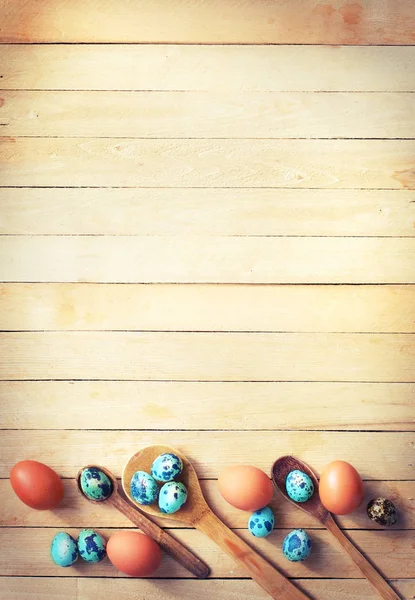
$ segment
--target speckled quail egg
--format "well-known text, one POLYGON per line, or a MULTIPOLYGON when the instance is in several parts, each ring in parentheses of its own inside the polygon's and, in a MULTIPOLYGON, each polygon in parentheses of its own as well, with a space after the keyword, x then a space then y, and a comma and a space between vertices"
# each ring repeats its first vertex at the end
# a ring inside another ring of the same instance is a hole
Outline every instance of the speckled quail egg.
POLYGON ((302 529, 297 529, 290 532, 285 538, 282 545, 283 555, 289 560, 293 562, 304 561, 310 554, 312 545, 309 537, 306 531, 302 529))
POLYGON ((157 457, 152 464, 151 473, 154 479, 163 483, 172 481, 183 472, 183 464, 181 458, 172 453, 164 453, 157 457))
POLYGON ((76 540, 66 532, 59 532, 53 538, 50 551, 53 561, 59 566, 64 567, 68 567, 74 564, 78 558, 78 549, 76 540))
POLYGON ((132 496, 137 503, 143 505, 150 505, 156 501, 159 493, 159 489, 156 482, 152 476, 143 471, 136 471, 133 476, 130 483, 130 491, 132 496))
POLYGON ((389 500, 385 498, 379 497, 380 498, 373 499, 368 503, 367 510, 368 517, 380 525, 385 526, 390 526, 394 525, 397 521, 398 516, 397 511, 394 504, 389 500))
POLYGON ((184 484, 180 482, 176 482, 169 482, 163 485, 160 491, 158 504, 160 509, 163 513, 172 514, 178 511, 184 505, 187 500, 188 493, 184 484))
POLYGON ((86 529, 81 531, 78 537, 78 548, 81 558, 86 561, 96 563, 104 559, 106 555, 106 543, 102 536, 90 529, 86 529))
POLYGON ((83 470, 80 477, 80 486, 82 491, 89 499, 97 501, 104 501, 112 494, 113 488, 112 483, 105 473, 96 467, 88 467, 83 470))
POLYGON ((275 520, 274 514, 270 507, 266 507, 254 512, 250 517, 248 523, 248 528, 251 534, 256 537, 266 537, 271 534, 274 526, 275 520))
POLYGON ((310 477, 305 473, 299 470, 293 470, 287 475, 286 482, 286 490, 289 497, 296 502, 302 503, 310 499, 314 492, 314 484, 310 477))

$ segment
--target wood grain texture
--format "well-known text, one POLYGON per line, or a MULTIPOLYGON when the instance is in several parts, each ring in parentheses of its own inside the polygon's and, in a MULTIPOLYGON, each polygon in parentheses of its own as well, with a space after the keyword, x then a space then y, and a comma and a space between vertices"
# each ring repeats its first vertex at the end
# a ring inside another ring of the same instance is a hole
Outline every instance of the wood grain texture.
POLYGON ((76 237, 50 236, 46 237, 0 236, 0 282, 170 283, 262 283, 266 284, 315 283, 357 284, 362 283, 415 283, 415 238, 384 238, 248 237, 174 236, 76 237))
POLYGON ((26 333, 1 333, 0 338, 0 355, 7 356, 8 360, 0 365, 0 380, 36 379, 139 380, 222 381, 298 381, 415 382, 414 354, 415 336, 411 334, 375 334, 275 333, 179 333, 137 332, 30 332, 26 333))
POLYGON ((253 430, 269 429, 286 430, 415 430, 415 384, 276 382, 223 382, 75 381, 0 381, 0 398, 3 429, 114 429, 123 430, 140 425, 140 429, 155 430, 165 429, 212 430, 232 429, 253 430), (69 404, 71 411, 65 410, 69 404))
POLYGON ((58 190, 47 188, 0 188, 0 233, 42 235, 53 234, 124 235, 188 235, 259 236, 295 235, 302 236, 358 236, 362 237, 381 236, 415 236, 415 190, 333 190, 241 188, 231 190, 214 188, 202 189, 139 188, 133 189, 89 188, 63 188, 58 190))
MULTIPOLYGON (((136 600, 138 593, 150 598, 156 594, 159 600, 175 600, 179 597, 183 600, 211 600, 211 598, 220 598, 224 600, 265 600, 267 596, 255 583, 248 580, 212 580, 202 581, 187 580, 185 586, 183 581, 167 580, 150 580, 98 578, 67 578, 63 587, 61 578, 49 577, 40 578, 32 577, 21 577, 8 578, 0 577, 0 600, 47 600, 58 595, 63 600, 95 600, 96 596, 108 594, 119 595, 125 600, 136 600)), ((329 579, 300 579, 293 582, 314 599, 323 598, 327 600, 349 600, 353 598, 365 598, 365 600, 379 600, 365 580, 329 579)), ((392 585, 399 593, 403 600, 412 600, 415 589, 415 579, 391 580, 392 585)))
MULTIPOLYGON (((284 570, 288 577, 330 578, 361 578, 360 573, 338 545, 329 532, 321 530, 308 531, 317 549, 305 563, 291 563, 284 559, 280 547, 289 530, 276 530, 267 538, 259 538, 253 539, 247 530, 237 530, 236 534, 255 547, 264 557, 284 570)), ((51 561, 48 550, 51 541, 57 530, 53 529, 2 528, 2 543, 7 544, 8 553, 0 553, 0 575, 35 576, 41 571, 43 576, 58 576, 62 573, 61 569, 51 561)), ((369 555, 386 577, 413 579, 415 575, 415 564, 412 558, 413 531, 360 531, 347 532, 355 543, 369 555)), ((191 529, 174 529, 174 535, 211 567, 211 578, 246 578, 246 572, 224 553, 218 550, 217 546, 202 533, 191 529)), ((123 576, 105 558, 102 562, 91 565, 83 561, 78 561, 75 567, 64 572, 66 577, 118 577, 123 576)), ((187 570, 165 554, 162 563, 153 577, 191 577, 187 570)), ((73 536, 77 537, 79 531, 65 525, 65 530, 73 536)), ((97 531, 108 539, 114 530, 101 530, 97 531)))
POLYGON ((179 138, 415 138, 415 101, 410 93, 338 93, 262 92, 240 93, 166 92, 79 92, 6 91, 2 92, 3 102, 0 113, 2 135, 23 136, 179 138))
MULTIPOLYGON (((0 527, 61 527, 63 522, 79 528, 127 528, 132 526, 130 521, 121 513, 108 504, 102 503, 97 507, 82 498, 73 479, 63 479, 65 493, 63 501, 53 512, 34 511, 21 502, 18 502, 8 480, 0 479, 0 491, 2 499, 2 512, 0 520, 0 527)), ((349 516, 337 517, 341 527, 352 530, 356 529, 379 530, 383 528, 367 518, 366 507, 369 500, 381 496, 386 497, 394 502, 399 511, 399 520, 396 528, 415 530, 415 481, 365 481, 365 497, 359 509, 349 516)), ((232 528, 246 529, 249 514, 234 508, 225 501, 219 493, 216 480, 201 480, 201 487, 208 503, 216 514, 232 528)), ((318 522, 283 500, 279 494, 275 494, 271 506, 276 516, 275 529, 307 528, 316 529, 322 528, 318 522)), ((154 519, 160 526, 172 528, 181 527, 176 522, 164 519, 154 519)))
POLYGON ((0 285, 0 331, 45 330, 74 331, 78 330, 185 331, 310 332, 415 333, 415 285, 382 286, 376 285, 349 286, 247 285, 240 284, 223 286, 191 284, 187 285, 165 284, 152 285, 142 284, 109 285, 103 284, 41 284, 8 283, 0 285))
POLYGON ((216 92, 231 91, 384 91, 396 92, 415 91, 415 73, 413 68, 415 46, 400 47, 312 46, 232 46, 100 45, 70 45, 3 45, 0 60, 0 89, 74 90, 212 91, 216 92))
POLYGON ((413 458, 415 443, 415 432, 329 432, 263 431, 259 436, 257 432, 227 431, 141 431, 139 421, 130 423, 136 430, 124 431, 63 431, 58 430, 33 431, 28 435, 27 431, 2 431, 2 462, 0 466, 0 478, 8 478, 11 467, 18 461, 28 457, 48 464, 64 477, 74 477, 83 465, 96 463, 106 467, 119 477, 125 464, 140 448, 154 444, 162 444, 176 447, 191 459, 200 478, 216 478, 225 466, 236 464, 253 464, 268 473, 273 462, 280 456, 289 453, 299 456, 318 472, 331 460, 341 458, 353 464, 365 480, 414 480, 413 458))
POLYGON ((292 188, 415 189, 415 140, 248 140, 188 140, 119 139, 59 138, 0 138, 0 161, 1 173, 0 186, 67 187, 190 187, 213 188, 217 187, 292 188))
POLYGON ((241 2, 212 0, 188 3, 183 0, 177 0, 167 4, 147 0, 140 2, 140 11, 127 0, 103 2, 93 1, 86 5, 79 0, 73 0, 69 3, 62 0, 49 0, 45 2, 28 2, 12 0, 2 0, 0 7, 3 21, 0 38, 0 42, 61 42, 70 43, 100 42, 125 43, 286 44, 414 44, 415 10, 410 0, 390 0, 380 3, 376 0, 370 0, 363 3, 332 0, 329 4, 314 0, 301 0, 293 4, 290 0, 266 1, 245 0, 241 2))

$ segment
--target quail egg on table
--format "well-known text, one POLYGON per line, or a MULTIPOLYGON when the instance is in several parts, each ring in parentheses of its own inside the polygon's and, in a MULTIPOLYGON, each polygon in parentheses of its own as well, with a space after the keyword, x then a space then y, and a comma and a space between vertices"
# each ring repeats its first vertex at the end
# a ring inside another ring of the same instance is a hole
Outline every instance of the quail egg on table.
POLYGON ((266 507, 254 512, 249 519, 248 528, 251 534, 256 537, 266 537, 271 534, 274 526, 275 520, 274 514, 270 507, 266 507))
POLYGON ((130 483, 130 491, 132 496, 137 503, 143 505, 149 505, 154 503, 157 499, 159 493, 159 489, 156 482, 152 476, 143 471, 136 471, 133 476, 130 483))
POLYGON ((96 563, 101 561, 106 555, 106 544, 104 539, 96 532, 90 529, 86 529, 81 531, 78 537, 78 548, 81 558, 86 561, 96 563))
POLYGON ((311 549, 311 541, 306 531, 302 529, 297 529, 290 532, 285 538, 282 545, 283 554, 289 561, 295 562, 304 561, 310 555, 311 549))
POLYGON ((105 501, 111 494, 113 490, 112 483, 105 473, 96 467, 88 467, 82 470, 80 478, 80 488, 87 498, 97 501, 105 501))
POLYGON ((172 481, 183 472, 183 464, 181 458, 172 453, 165 453, 158 456, 153 462, 151 470, 151 474, 155 480, 163 483, 172 481))
POLYGON ((51 546, 51 556, 56 565, 63 567, 68 567, 74 564, 78 558, 78 548, 76 540, 66 532, 59 532, 53 538, 51 546))
POLYGON ((158 504, 162 513, 172 514, 178 511, 186 503, 188 494, 184 484, 180 482, 176 482, 169 482, 163 485, 160 491, 158 504))
POLYGON ((299 470, 293 470, 287 475, 286 482, 286 490, 289 497, 296 502, 303 503, 310 499, 314 492, 314 484, 310 477, 305 473, 299 470))
POLYGON ((389 526, 394 525, 397 521, 397 511, 393 503, 389 500, 385 498, 379 497, 380 498, 373 499, 368 503, 367 510, 368 517, 372 520, 380 525, 385 526, 389 526))

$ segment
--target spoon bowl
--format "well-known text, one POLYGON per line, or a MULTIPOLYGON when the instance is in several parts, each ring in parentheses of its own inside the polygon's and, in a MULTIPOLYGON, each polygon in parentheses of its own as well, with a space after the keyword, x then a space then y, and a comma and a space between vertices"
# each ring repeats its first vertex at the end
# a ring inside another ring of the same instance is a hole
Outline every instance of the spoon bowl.
POLYGON ((154 445, 146 447, 139 451, 129 460, 122 473, 122 484, 124 492, 130 501, 144 512, 154 517, 168 518, 171 521, 177 521, 192 526, 210 510, 204 498, 196 471, 188 459, 179 451, 168 446, 160 445, 154 445), (161 512, 157 504, 149 505, 142 505, 136 502, 131 493, 130 489, 131 479, 136 471, 144 471, 150 474, 152 464, 157 457, 165 453, 172 453, 178 456, 181 460, 183 464, 183 471, 177 479, 183 483, 188 491, 188 497, 186 502, 176 513, 168 514, 161 512))
POLYGON ((211 510, 205 500, 202 492, 196 471, 186 456, 176 449, 162 445, 152 445, 144 448, 135 454, 128 462, 123 471, 122 478, 123 489, 128 498, 144 512, 152 516, 160 517, 190 525, 202 531, 220 546, 222 550, 234 559, 237 564, 246 570, 249 574, 272 598, 280 600, 307 600, 307 596, 297 588, 275 568, 225 525, 211 510), (152 505, 140 505, 134 499, 130 490, 131 479, 136 471, 143 471, 150 473, 153 462, 159 455, 166 453, 176 454, 183 462, 183 472, 176 478, 186 486, 188 493, 187 501, 176 513, 170 514, 162 513, 156 504, 152 505))
POLYGON ((401 600, 396 593, 382 577, 374 567, 361 553, 339 528, 331 513, 325 508, 320 499, 319 494, 319 483, 318 478, 314 471, 304 462, 292 456, 283 456, 274 462, 271 473, 271 477, 275 487, 284 496, 293 504, 314 518, 326 527, 337 540, 363 575, 373 585, 379 596, 385 600, 401 600), (300 503, 296 502, 289 497, 286 491, 286 479, 288 474, 292 471, 297 469, 307 474, 312 480, 314 487, 314 492, 310 499, 305 502, 300 503))
POLYGON ((283 496, 294 505, 308 514, 312 515, 317 520, 324 525, 331 516, 329 512, 322 504, 319 495, 319 481, 315 472, 304 462, 292 456, 283 456, 273 463, 271 478, 274 485, 283 496), (290 498, 286 490, 286 479, 289 473, 294 470, 300 470, 309 476, 313 483, 314 487, 314 492, 309 500, 300 503, 295 501, 290 498))

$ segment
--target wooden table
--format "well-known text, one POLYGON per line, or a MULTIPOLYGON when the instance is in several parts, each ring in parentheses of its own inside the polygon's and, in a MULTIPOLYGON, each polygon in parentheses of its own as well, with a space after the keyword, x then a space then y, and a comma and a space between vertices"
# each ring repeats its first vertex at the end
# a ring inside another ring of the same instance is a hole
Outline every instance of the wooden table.
MULTIPOLYGON (((3 0, 0 4, 0 246, 1 511, 0 594, 1 600, 93 600, 105 596, 119 599, 252 600, 267 596, 201 534, 186 528, 173 533, 211 565, 213 578, 199 582, 166 556, 154 579, 138 580, 121 577, 107 560, 94 566, 81 563, 64 571, 50 562, 49 546, 54 533, 92 527, 106 535, 131 524, 108 507, 90 505, 77 495, 73 478, 82 464, 98 462, 119 474, 129 457, 143 445, 160 442, 177 446, 194 461, 207 497, 218 514, 247 540, 247 515, 231 508, 219 497, 215 479, 227 464, 249 463, 268 471, 276 457, 292 452, 320 471, 328 461, 339 458, 352 462, 365 479, 366 500, 357 512, 338 521, 406 600, 415 596, 414 526, 415 320, 415 4, 410 0, 367 0, 363 2, 300 0, 111 1, 97 0, 3 0), (7 478, 12 464, 24 458, 38 459, 54 467, 64 480, 65 500, 54 512, 34 512, 14 497, 7 478), (391 497, 401 511, 398 525, 383 531, 365 516, 366 501, 375 496, 391 497)), ((375 599, 375 594, 323 529, 275 496, 276 530, 267 540, 249 540, 314 598, 330 600, 375 599), (305 564, 289 564, 279 548, 289 528, 307 527, 314 543, 313 555, 305 564)))

